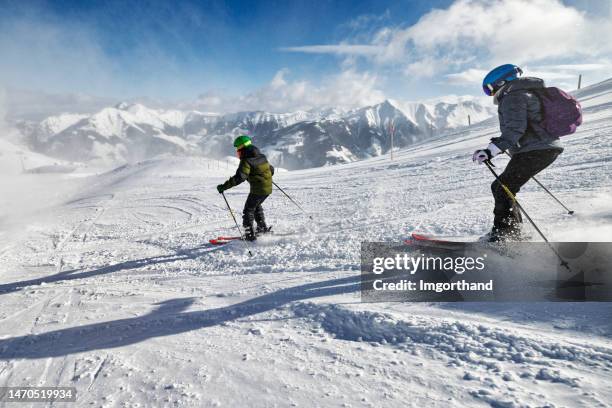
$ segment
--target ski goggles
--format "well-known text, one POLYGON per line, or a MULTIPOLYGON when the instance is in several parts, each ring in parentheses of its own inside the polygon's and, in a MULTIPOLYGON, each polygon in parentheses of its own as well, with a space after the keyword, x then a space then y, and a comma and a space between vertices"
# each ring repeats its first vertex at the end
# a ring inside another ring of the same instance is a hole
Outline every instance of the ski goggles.
POLYGON ((490 96, 494 95, 495 91, 495 89, 492 84, 485 84, 487 85, 483 85, 483 90, 486 95, 490 96))
POLYGON ((497 81, 485 84, 483 84, 483 90, 486 95, 492 96, 502 87, 509 81, 515 80, 518 76, 524 74, 520 67, 514 67, 514 71, 510 73, 506 77, 502 79, 498 79, 497 81))
POLYGON ((494 83, 490 83, 485 85, 483 85, 483 89, 486 95, 490 96, 494 96, 507 82, 507 80, 499 80, 494 83))

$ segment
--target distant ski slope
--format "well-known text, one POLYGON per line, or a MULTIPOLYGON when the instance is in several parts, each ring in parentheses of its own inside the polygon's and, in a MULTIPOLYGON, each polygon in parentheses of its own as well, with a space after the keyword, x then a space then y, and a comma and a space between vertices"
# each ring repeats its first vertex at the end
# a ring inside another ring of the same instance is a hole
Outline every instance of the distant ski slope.
MULTIPOLYGON (((609 406, 612 399, 612 306, 606 303, 458 304, 359 303, 359 248, 362 240, 399 242, 412 231, 471 238, 487 232, 492 220, 491 176, 485 168, 472 164, 470 154, 498 132, 494 120, 460 132, 424 142, 396 153, 393 162, 388 155, 340 166, 279 173, 274 180, 305 207, 314 218, 312 222, 276 191, 264 204, 269 222, 279 234, 249 245, 255 257, 247 257, 243 241, 215 247, 207 245, 208 238, 235 233, 232 220, 214 187, 235 171, 201 159, 162 159, 142 162, 87 179, 81 188, 39 216, 23 217, 25 235, 0 236, 0 385, 50 385, 77 386, 80 405, 107 406, 201 406, 311 406, 433 407, 609 406)), ((580 97, 597 103, 585 103, 585 122, 577 134, 563 139, 567 151, 538 178, 577 213, 571 218, 534 184, 528 183, 518 197, 551 240, 611 241, 612 83, 581 89, 580 97)), ((238 216, 249 187, 242 185, 226 193, 238 216)), ((506 159, 494 160, 501 172, 506 159)))

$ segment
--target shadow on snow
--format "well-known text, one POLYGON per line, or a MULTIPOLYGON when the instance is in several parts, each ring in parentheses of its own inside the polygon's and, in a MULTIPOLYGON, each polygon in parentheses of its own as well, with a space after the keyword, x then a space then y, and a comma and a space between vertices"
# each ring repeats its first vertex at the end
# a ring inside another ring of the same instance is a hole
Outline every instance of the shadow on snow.
POLYGON ((360 275, 307 284, 280 290, 233 305, 209 310, 184 312, 194 302, 193 298, 172 299, 158 304, 159 306, 150 313, 142 316, 67 328, 34 335, 27 335, 0 340, 0 360, 49 358, 96 350, 126 346, 157 337, 168 336, 217 325, 241 318, 269 311, 294 301, 355 292, 360 290, 360 275))
POLYGON ((3 294, 15 292, 25 287, 58 282, 89 278, 90 277, 108 274, 125 270, 136 269, 141 267, 174 262, 182 260, 195 259, 221 247, 217 247, 204 244, 204 245, 190 249, 177 252, 173 254, 137 259, 106 266, 91 270, 74 269, 60 272, 56 274, 48 276, 6 284, 0 284, 0 294, 3 294))

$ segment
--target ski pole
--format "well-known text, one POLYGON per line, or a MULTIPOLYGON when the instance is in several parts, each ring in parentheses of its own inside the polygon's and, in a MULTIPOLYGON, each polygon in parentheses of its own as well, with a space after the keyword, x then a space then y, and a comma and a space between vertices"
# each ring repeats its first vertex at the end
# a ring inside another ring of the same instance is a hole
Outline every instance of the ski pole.
MULTIPOLYGON (((574 211, 569 209, 566 205, 565 205, 550 191, 534 176, 532 176, 533 181, 535 182, 546 192, 559 204, 567 211, 569 215, 573 215, 574 211)), ((507 151, 504 151, 510 158, 511 156, 507 151)))
POLYGON ((567 211, 569 215, 573 215, 574 211, 569 209, 569 208, 562 203, 554 194, 550 191, 539 181, 533 175, 532 179, 558 203, 567 211))
POLYGON ((487 167, 494 176, 497 181, 501 186, 508 196, 512 201, 518 208, 527 219, 559 259, 561 262, 561 266, 564 266, 568 271, 572 272, 568 264, 549 241, 543 233, 538 227, 522 206, 521 206, 516 197, 506 185, 502 182, 500 178, 494 170, 492 165, 488 159, 484 162, 487 167))
POLYGON ((294 204, 306 215, 312 220, 313 219, 311 215, 310 215, 295 201, 280 187, 273 181, 274 186, 279 190, 294 204))
POLYGON ((228 202, 224 193, 225 192, 221 192, 222 195, 232 219, 233 219, 238 230, 244 245, 248 252, 249 256, 253 256, 250 250, 246 245, 246 243, 242 238, 244 237, 238 223, 230 206, 228 202))

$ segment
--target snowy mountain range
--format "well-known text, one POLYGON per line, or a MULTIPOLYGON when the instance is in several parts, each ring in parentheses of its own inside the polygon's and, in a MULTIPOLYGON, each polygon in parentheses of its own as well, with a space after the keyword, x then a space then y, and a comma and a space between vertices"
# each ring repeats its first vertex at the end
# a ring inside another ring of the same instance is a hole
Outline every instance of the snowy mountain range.
POLYGON ((196 111, 164 110, 151 109, 141 104, 121 103, 89 115, 71 113, 48 117, 40 122, 19 121, 18 126, 27 144, 33 151, 66 160, 77 161, 131 162, 163 155, 202 155, 219 158, 234 154, 231 141, 239 133, 250 134, 275 165, 290 169, 314 167, 349 162, 386 153, 390 150, 392 135, 395 147, 401 148, 425 139, 433 134, 467 125, 469 115, 473 124, 494 115, 494 107, 486 105, 476 98, 455 97, 451 100, 416 103, 404 103, 388 100, 376 105, 348 111, 332 109, 286 113, 242 112, 223 115, 196 111))

